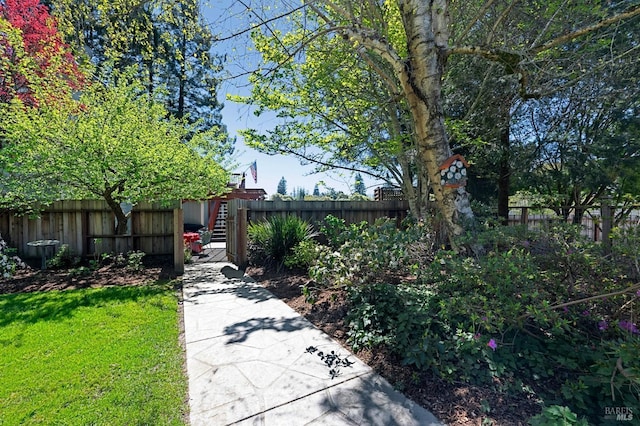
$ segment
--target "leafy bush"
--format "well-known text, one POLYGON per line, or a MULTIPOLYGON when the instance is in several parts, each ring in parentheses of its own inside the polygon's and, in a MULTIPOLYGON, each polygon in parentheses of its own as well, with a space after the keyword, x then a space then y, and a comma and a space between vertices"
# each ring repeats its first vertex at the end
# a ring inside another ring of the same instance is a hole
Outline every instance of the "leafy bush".
MULTIPOLYGON (((341 245, 333 251, 329 250, 320 253, 317 260, 309 271, 311 278, 321 286, 346 286, 385 282, 398 282, 402 277, 418 274, 433 257, 434 244, 433 235, 425 223, 415 223, 409 220, 403 224, 404 228, 399 230, 394 220, 383 219, 370 226, 359 225, 355 227, 347 228, 342 236, 334 235, 332 231, 327 236, 331 244, 338 243, 344 239, 341 245)), ((335 230, 340 226, 334 226, 330 229, 335 230)))
POLYGON ((294 248, 301 242, 311 239, 315 235, 312 226, 305 221, 295 216, 273 216, 266 221, 253 224, 248 227, 249 241, 249 262, 253 264, 263 264, 273 266, 273 265, 280 269, 284 262, 286 256, 291 254, 294 248))
POLYGON ((543 409, 542 413, 531 418, 528 423, 532 426, 571 426, 575 425, 580 426, 588 426, 588 422, 583 419, 578 419, 577 415, 569 408, 565 406, 552 405, 543 409))
POLYGON ((615 228, 612 233, 612 241, 613 239, 612 249, 613 255, 617 264, 623 265, 629 270, 629 274, 632 279, 640 280, 640 249, 640 226, 633 226, 628 228, 615 228))
POLYGON ((183 248, 184 254, 184 262, 185 264, 189 264, 193 262, 193 253, 191 248, 191 244, 188 242, 184 242, 184 250, 183 248))
POLYGON ((52 258, 47 260, 47 267, 54 269, 62 269, 71 268, 75 267, 80 264, 81 260, 80 256, 76 255, 71 252, 68 244, 62 244, 55 254, 52 258))
POLYGON ((126 264, 127 269, 135 271, 140 271, 144 269, 144 265, 142 263, 143 258, 146 254, 142 251, 137 250, 135 251, 129 251, 127 254, 127 266, 126 264))
POLYGON ((365 348, 371 348, 383 344, 390 346, 396 353, 403 354, 409 350, 413 342, 420 340, 424 327, 431 323, 428 313, 419 302, 420 298, 415 292, 416 288, 400 285, 395 285, 383 283, 377 283, 367 286, 354 287, 350 289, 350 302, 353 307, 350 311, 346 320, 349 326, 348 341, 356 351, 365 348))
POLYGON ((640 409, 640 337, 637 324, 640 288, 632 272, 638 244, 620 247, 613 258, 602 256, 601 245, 583 239, 574 226, 556 226, 539 231, 499 227, 488 229, 475 239, 486 248, 486 254, 479 257, 465 257, 453 252, 441 251, 434 256, 428 232, 418 224, 411 224, 401 231, 382 223, 360 231, 357 240, 346 240, 337 250, 322 250, 309 273, 321 285, 345 285, 350 291, 349 340, 355 349, 384 345, 418 370, 433 371, 445 379, 490 384, 501 390, 533 392, 549 403, 567 404, 577 413, 595 422, 601 421, 604 408, 614 403, 640 409))
POLYGON ((12 277, 15 272, 16 268, 23 268, 26 266, 22 260, 15 254, 16 250, 13 248, 9 248, 4 239, 0 235, 0 276, 6 279, 12 277))
POLYGON ((303 240, 294 247, 291 253, 285 256, 284 261, 285 266, 292 269, 299 268, 307 269, 313 265, 321 249, 320 245, 314 239, 310 239, 306 240, 303 240))
POLYGON ((364 221, 357 224, 351 224, 347 226, 344 219, 339 218, 332 215, 327 215, 324 220, 320 228, 321 234, 325 236, 329 247, 334 250, 338 249, 346 242, 358 238, 368 227, 368 223, 364 221))

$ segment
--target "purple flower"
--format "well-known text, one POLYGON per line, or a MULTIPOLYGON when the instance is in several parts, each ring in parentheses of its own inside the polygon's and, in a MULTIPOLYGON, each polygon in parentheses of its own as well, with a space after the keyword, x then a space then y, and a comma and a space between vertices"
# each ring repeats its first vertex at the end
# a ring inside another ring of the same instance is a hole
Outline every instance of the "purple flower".
POLYGON ((608 328, 608 324, 606 320, 602 320, 598 322, 598 326, 599 330, 603 331, 607 329, 608 328))
POLYGON ((473 338, 477 340, 478 339, 482 336, 481 335, 480 333, 475 333, 477 334, 474 334, 473 338))
POLYGON ((590 314, 589 310, 584 310, 582 313, 583 316, 589 316, 590 314))
POLYGON ((635 295, 638 297, 640 297, 640 290, 636 291, 635 295))
POLYGON ((563 308, 564 313, 567 313, 568 311, 568 309, 565 305, 563 308))
POLYGON ((487 316, 483 316, 482 318, 481 316, 481 320, 485 322, 488 320, 487 316))
POLYGON ((618 325, 621 329, 626 330, 634 334, 640 334, 640 332, 637 327, 636 324, 629 321, 623 320, 618 323, 618 325))
POLYGON ((494 339, 490 339, 486 346, 488 346, 494 351, 496 350, 497 346, 497 344, 494 339))

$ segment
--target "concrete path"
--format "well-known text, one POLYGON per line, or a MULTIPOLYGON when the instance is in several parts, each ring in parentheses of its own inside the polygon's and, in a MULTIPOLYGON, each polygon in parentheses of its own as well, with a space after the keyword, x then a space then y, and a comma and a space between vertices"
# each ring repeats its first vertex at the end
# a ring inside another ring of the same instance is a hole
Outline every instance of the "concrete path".
POLYGON ((229 263, 200 263, 186 266, 184 277, 184 316, 191 425, 256 425, 279 426, 314 425, 403 425, 442 425, 433 415, 394 390, 383 378, 285 304, 229 263))

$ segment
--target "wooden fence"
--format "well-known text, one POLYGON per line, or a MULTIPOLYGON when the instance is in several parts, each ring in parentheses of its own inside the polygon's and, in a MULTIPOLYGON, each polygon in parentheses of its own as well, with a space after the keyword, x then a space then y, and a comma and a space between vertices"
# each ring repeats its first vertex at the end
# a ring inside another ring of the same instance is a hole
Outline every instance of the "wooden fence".
MULTIPOLYGON (((582 228, 582 234, 594 241, 608 241, 610 232, 615 227, 640 226, 640 206, 627 206, 623 208, 609 205, 605 202, 598 206, 586 206, 582 208, 582 215, 578 219, 582 228)), ((566 218, 557 214, 550 208, 545 208, 521 206, 510 207, 510 212, 508 220, 508 225, 526 225, 528 229, 540 229, 556 223, 564 222, 569 223, 575 223, 575 208, 566 208, 570 213, 566 218)))
POLYGON ((327 215, 332 215, 344 219, 347 224, 358 223, 364 221, 372 223, 377 219, 383 217, 394 218, 399 221, 403 220, 408 215, 408 201, 385 201, 379 202, 371 201, 253 201, 233 200, 234 204, 230 201, 228 208, 246 208, 248 212, 248 218, 249 222, 265 220, 274 215, 295 215, 311 223, 318 223, 323 221, 327 215))
MULTIPOLYGON (((329 214, 344 219, 346 223, 355 223, 365 221, 371 223, 381 217, 395 218, 399 221, 405 218, 408 212, 408 202, 399 200, 366 202, 368 201, 256 201, 231 200, 228 205, 227 242, 227 254, 229 261, 242 266, 246 261, 246 250, 247 242, 246 227, 249 223, 264 220, 274 215, 295 215, 313 223, 319 223, 329 214)), ((583 234, 597 241, 602 241, 609 249, 611 244, 610 231, 616 226, 640 226, 640 206, 626 206, 624 214, 622 208, 610 205, 605 199, 601 205, 580 208, 583 213, 581 222, 583 234)), ((559 222, 573 222, 575 207, 567 218, 554 213, 553 209, 523 206, 511 207, 509 218, 509 225, 525 225, 530 229, 540 229, 559 222)))
POLYGON ((77 201, 59 201, 46 208, 36 217, 18 215, 12 212, 0 212, 0 233, 10 246, 17 248, 18 255, 25 258, 38 257, 37 249, 28 245, 29 241, 48 239, 60 240, 60 244, 68 244, 71 253, 85 257, 104 253, 125 252, 137 249, 151 255, 184 255, 182 249, 176 250, 176 239, 182 244, 182 210, 179 202, 167 206, 156 203, 140 203, 131 210, 127 235, 115 235, 115 216, 103 200, 79 200, 77 201), (174 231, 179 231, 178 238, 174 235, 174 231))
POLYGON ((380 218, 385 217, 394 219, 399 223, 408 215, 408 202, 399 200, 389 201, 266 201, 229 200, 227 207, 227 256, 230 261, 238 265, 246 265, 247 229, 248 224, 265 220, 272 216, 277 215, 283 216, 294 215, 316 225, 323 221, 327 215, 331 215, 344 219, 347 224, 358 223, 364 221, 371 223, 380 218))

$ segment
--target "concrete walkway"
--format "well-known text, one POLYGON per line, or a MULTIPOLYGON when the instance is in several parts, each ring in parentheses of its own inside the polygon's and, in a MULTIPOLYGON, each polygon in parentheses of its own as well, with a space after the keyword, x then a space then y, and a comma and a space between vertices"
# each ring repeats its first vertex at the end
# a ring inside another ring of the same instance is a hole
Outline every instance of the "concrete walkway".
POLYGON ((256 425, 279 426, 314 425, 403 425, 442 425, 433 415, 394 390, 383 378, 285 304, 229 263, 200 263, 186 266, 184 277, 184 316, 191 425, 256 425))

